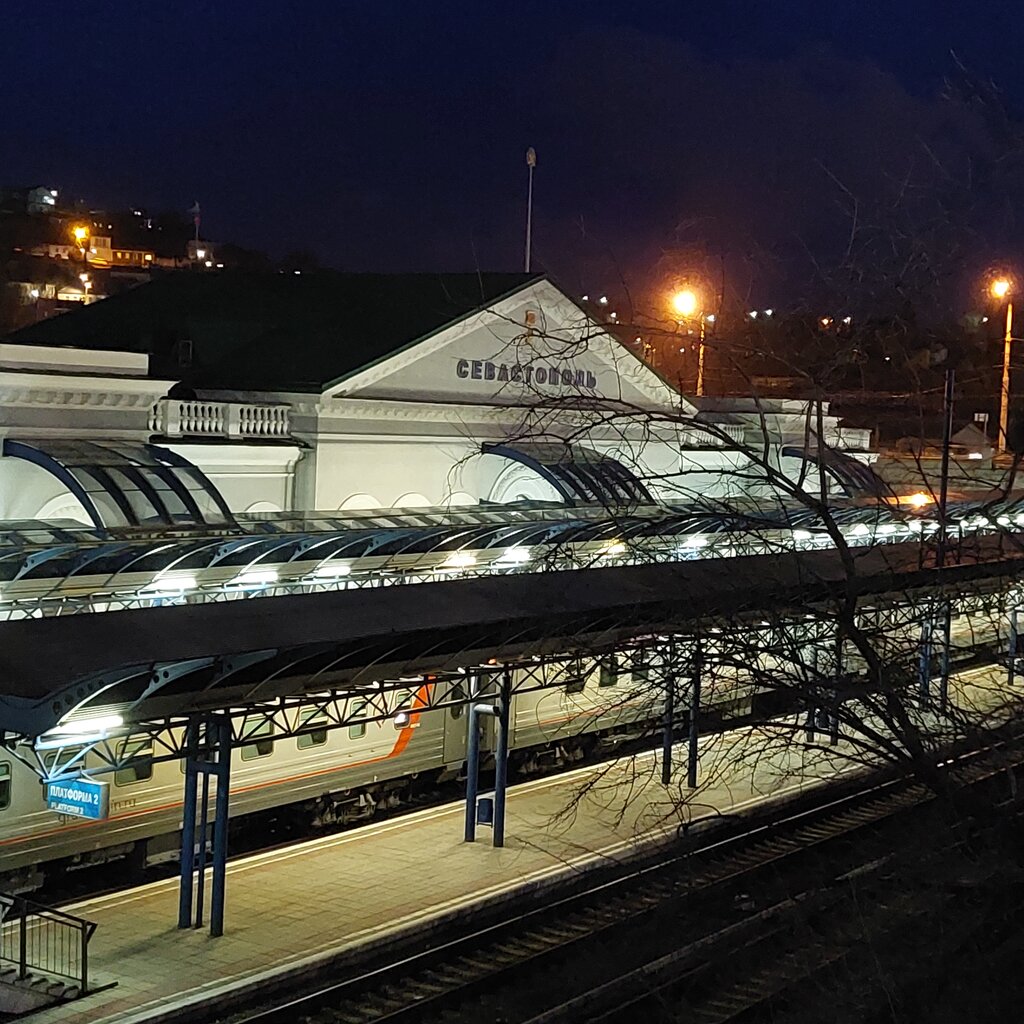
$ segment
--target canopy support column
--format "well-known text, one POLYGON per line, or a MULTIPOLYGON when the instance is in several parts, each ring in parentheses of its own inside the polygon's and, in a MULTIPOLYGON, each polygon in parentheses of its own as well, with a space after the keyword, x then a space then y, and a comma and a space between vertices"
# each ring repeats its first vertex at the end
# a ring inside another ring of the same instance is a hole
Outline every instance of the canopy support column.
POLYGON ((509 716, 511 700, 511 672, 507 668, 503 673, 496 702, 492 704, 477 704, 474 699, 478 692, 478 676, 471 679, 471 698, 467 718, 467 762, 464 842, 475 842, 477 824, 490 825, 493 830, 492 846, 499 847, 504 846, 504 836, 509 730, 509 716), (495 738, 495 783, 493 795, 479 796, 480 729, 481 718, 487 716, 494 718, 496 723, 495 738))
POLYGON ((690 692, 689 727, 687 769, 687 786, 691 789, 696 788, 698 780, 701 690, 704 655, 702 641, 698 639, 693 650, 692 667, 692 676, 690 692))
POLYGON ((210 935, 214 938, 223 934, 228 836, 231 742, 231 722, 227 716, 218 715, 206 718, 192 718, 186 728, 186 754, 180 870, 178 928, 198 928, 203 926, 207 867, 207 847, 209 836, 209 796, 211 775, 216 781, 212 846, 212 876, 210 918, 210 935), (202 779, 201 799, 198 782, 201 775, 202 779))

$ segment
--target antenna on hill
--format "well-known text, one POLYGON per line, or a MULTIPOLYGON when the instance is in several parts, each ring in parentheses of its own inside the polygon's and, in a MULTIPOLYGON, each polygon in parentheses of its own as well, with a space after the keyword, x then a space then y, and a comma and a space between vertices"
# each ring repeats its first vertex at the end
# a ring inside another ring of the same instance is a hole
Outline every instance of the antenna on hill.
POLYGON ((525 272, 530 273, 531 264, 532 206, 533 184, 533 175, 537 160, 536 153, 534 147, 529 147, 526 152, 526 161, 528 168, 528 186, 526 232, 525 257, 525 272))

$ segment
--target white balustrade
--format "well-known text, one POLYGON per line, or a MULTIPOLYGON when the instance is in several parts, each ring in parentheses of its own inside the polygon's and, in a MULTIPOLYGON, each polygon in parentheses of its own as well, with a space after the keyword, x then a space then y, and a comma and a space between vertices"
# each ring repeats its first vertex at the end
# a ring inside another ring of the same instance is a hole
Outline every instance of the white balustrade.
POLYGON ((276 439, 290 437, 290 410, 288 406, 170 399, 164 398, 155 403, 151 412, 149 426, 152 432, 168 437, 222 437, 242 439, 276 439))

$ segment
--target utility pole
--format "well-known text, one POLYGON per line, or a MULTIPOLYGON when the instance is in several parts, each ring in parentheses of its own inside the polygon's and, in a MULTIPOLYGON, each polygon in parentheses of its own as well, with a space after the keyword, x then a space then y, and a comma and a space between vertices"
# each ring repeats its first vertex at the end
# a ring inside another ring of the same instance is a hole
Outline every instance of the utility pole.
POLYGON ((529 274, 531 267, 532 219, 533 175, 537 160, 536 153, 534 147, 529 147, 526 152, 526 161, 528 168, 528 186, 525 255, 525 272, 529 274))

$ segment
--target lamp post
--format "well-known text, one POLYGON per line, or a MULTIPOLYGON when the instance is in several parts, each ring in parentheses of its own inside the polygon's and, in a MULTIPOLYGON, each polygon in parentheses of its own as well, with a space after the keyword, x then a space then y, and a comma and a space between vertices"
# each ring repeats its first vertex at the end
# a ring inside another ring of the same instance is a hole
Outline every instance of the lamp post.
MULTIPOLYGON (((1012 336, 1013 308, 1012 301, 1008 300, 1006 310, 1002 374, 1000 396, 1000 412, 997 442, 997 450, 1001 453, 1007 449, 1007 442, 1010 382, 1010 360, 1012 336)), ((998 299, 1008 298, 1012 290, 1011 282, 1006 278, 1000 278, 992 282, 990 289, 992 296, 998 299)))
POLYGON ((696 395, 701 398, 704 393, 705 325, 704 313, 700 308, 700 300, 696 291, 687 288, 677 291, 671 296, 670 303, 673 311, 682 323, 695 317, 698 321, 699 328, 698 351, 698 362, 696 386, 696 395))
POLYGON ((526 152, 526 161, 528 168, 528 185, 527 208, 525 253, 525 272, 530 274, 531 266, 532 232, 533 184, 534 171, 537 161, 535 149, 531 145, 526 152))
POLYGON ((83 263, 88 263, 88 251, 90 232, 88 227, 80 225, 72 228, 72 235, 81 252, 83 263))

